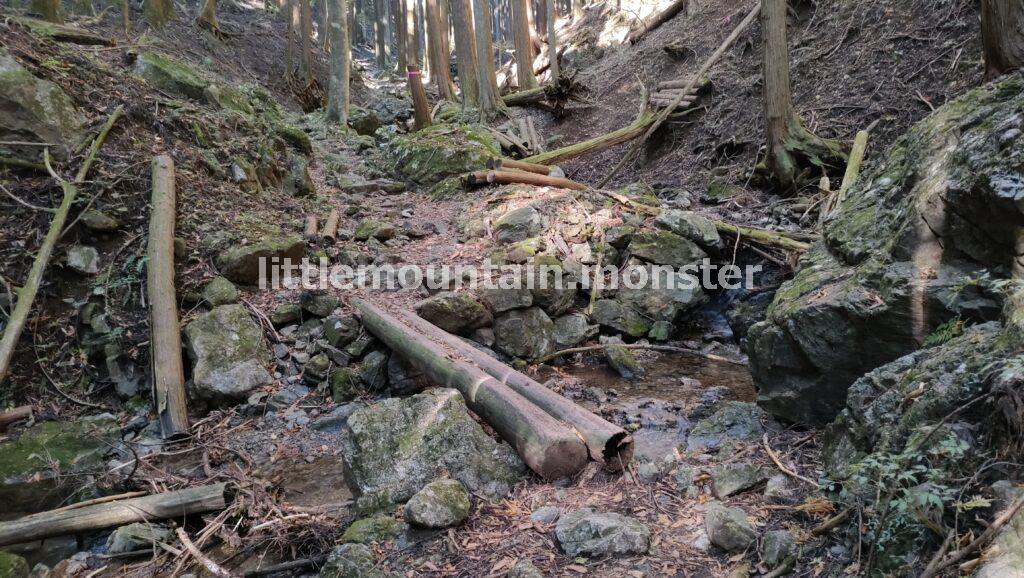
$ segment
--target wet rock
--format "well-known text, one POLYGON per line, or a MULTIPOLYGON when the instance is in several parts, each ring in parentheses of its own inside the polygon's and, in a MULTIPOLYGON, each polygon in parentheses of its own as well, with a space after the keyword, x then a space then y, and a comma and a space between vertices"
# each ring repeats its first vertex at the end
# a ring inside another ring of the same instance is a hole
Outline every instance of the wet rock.
MULTIPOLYGON (((340 300, 332 295, 322 293, 316 294, 306 295, 302 302, 302 309, 316 317, 327 317, 337 309, 341 304, 340 300)), ((336 347, 338 346, 332 343, 336 347)))
POLYGON ((554 351, 555 341, 555 325, 543 310, 537 307, 510 311, 497 317, 494 322, 495 348, 506 355, 531 361, 536 360, 554 351))
POLYGON ((495 342, 495 336, 492 328, 486 327, 488 328, 478 328, 471 333, 470 338, 473 341, 488 348, 493 347, 495 342))
POLYGON ((402 179, 426 186, 433 186, 445 180, 483 167, 489 159, 500 155, 500 149, 496 141, 483 127, 471 125, 435 124, 428 128, 396 137, 385 145, 386 154, 393 163, 396 172, 402 179))
POLYGON ((744 550, 752 544, 757 536, 756 530, 748 520, 744 510, 728 507, 716 502, 708 505, 705 515, 705 530, 711 544, 729 552, 736 552, 744 550))
POLYGON ((543 309, 548 315, 553 317, 561 315, 571 309, 574 303, 576 295, 576 289, 569 285, 569 272, 557 258, 550 256, 538 256, 531 261, 532 273, 536 280, 531 290, 533 297, 533 304, 543 309))
POLYGON ((538 235, 542 230, 542 221, 539 212, 532 207, 527 206, 512 210, 500 217, 493 225, 495 239, 498 243, 505 244, 518 242, 538 235))
POLYGON ((341 316, 332 316, 325 319, 323 329, 323 336, 332 347, 338 348, 342 348, 352 343, 361 334, 361 324, 353 315, 343 315, 341 316))
POLYGON ((405 506, 404 513, 407 521, 417 526, 437 529, 455 526, 460 524, 468 518, 471 506, 470 497, 464 486, 458 480, 438 480, 427 485, 413 496, 405 506))
POLYGON ((433 480, 450 477, 459 481, 474 493, 492 499, 501 499, 524 474, 524 467, 512 448, 489 437, 469 414, 461 395, 456 390, 437 388, 406 398, 391 398, 357 410, 348 418, 348 427, 342 435, 342 454, 348 473, 347 479, 360 496, 356 505, 362 510, 382 509, 407 501, 421 488, 433 480))
POLYGON ((442 292, 417 303, 414 308, 419 316, 450 333, 465 335, 474 329, 492 324, 492 316, 485 306, 468 293, 464 292, 442 292))
POLYGON ((216 306, 236 303, 239 298, 239 293, 236 287, 230 281, 223 277, 217 276, 207 283, 203 290, 203 299, 212 306, 216 306))
POLYGON ((531 561, 523 559, 518 561, 510 570, 506 578, 544 578, 544 575, 531 561))
POLYGON ((494 314, 500 313, 514 309, 529 307, 533 304, 533 296, 530 290, 524 287, 520 288, 509 288, 507 289, 497 287, 483 289, 480 293, 480 298, 494 314))
POLYGON ((0 577, 5 578, 28 578, 30 574, 29 566, 25 558, 15 554, 3 551, 0 551, 0 577))
POLYGON ((391 540, 404 533, 408 527, 406 523, 389 516, 374 516, 363 518, 355 521, 346 529, 340 540, 344 543, 369 544, 391 540))
POLYGON ((288 170, 284 178, 282 187, 285 194, 295 197, 302 197, 314 194, 316 192, 314 184, 308 168, 308 162, 304 156, 294 154, 289 156, 288 165, 288 170))
MULTIPOLYGON (((622 284, 616 293, 615 300, 638 313, 645 319, 667 322, 671 325, 681 318, 682 314, 693 310, 704 304, 707 300, 698 279, 692 275, 660 269, 653 265, 633 263, 624 270, 625 275, 635 275, 636 284, 622 284)), ((648 332, 655 327, 652 323, 648 332)))
POLYGON ((256 285, 260 280, 260 259, 265 260, 266 280, 270 280, 270 274, 273 270, 272 259, 290 259, 293 265, 298 265, 305 251, 305 243, 300 236, 280 236, 275 238, 269 238, 254 244, 232 247, 218 254, 215 258, 215 264, 223 276, 236 283, 247 285, 256 285))
POLYGON ((595 301, 591 317, 594 322, 609 329, 623 333, 632 337, 641 337, 646 335, 651 328, 651 322, 631 307, 613 299, 599 299, 595 301))
POLYGON ((650 546, 650 531, 646 526, 634 519, 615 513, 596 512, 589 508, 583 508, 562 515, 557 524, 555 533, 559 543, 566 554, 573 557, 582 555, 591 556, 598 556, 622 554, 645 554, 650 546))
POLYGON ((276 327, 280 327, 301 320, 302 314, 302 309, 298 304, 292 303, 285 303, 276 307, 270 316, 271 323, 276 327))
POLYGON ((556 506, 543 506, 531 513, 530 518, 531 521, 538 524, 552 524, 557 521, 561 514, 561 509, 556 506))
POLYGON ((90 209, 82 214, 81 219, 82 224, 88 229, 93 232, 104 233, 112 232, 120 229, 123 225, 119 220, 101 211, 94 209, 90 209))
POLYGON ((764 496, 767 501, 774 504, 788 504, 795 503, 796 499, 795 493, 792 485, 786 475, 781 473, 772 476, 768 480, 765 487, 764 496))
POLYGON ((768 479, 769 472, 766 468, 750 463, 728 463, 715 466, 710 473, 718 496, 723 498, 749 489, 763 482, 768 479))
POLYGON ((711 220, 696 212, 670 209, 661 212, 655 219, 655 225, 692 241, 704 248, 710 250, 721 249, 722 241, 715 225, 711 220))
POLYGON ((393 395, 406 395, 420 391, 432 384, 423 373, 414 367, 398 354, 392 353, 388 358, 386 378, 389 392, 393 395))
POLYGON ((106 554, 121 554, 140 550, 157 549, 155 542, 167 543, 170 533, 170 529, 164 526, 150 523, 132 523, 115 529, 108 538, 106 544, 106 554))
POLYGON ((764 536, 761 559, 768 568, 774 568, 790 557, 795 553, 796 546, 795 539, 789 531, 785 530, 775 530, 767 532, 764 536))
POLYGON ((320 578, 385 578, 385 573, 380 569, 376 567, 376 561, 373 553, 367 545, 354 543, 346 543, 332 549, 319 573, 320 578))
MULTIPOLYGON (((46 142, 55 144, 49 151, 57 160, 64 160, 81 139, 84 119, 70 98, 57 84, 35 77, 14 58, 5 47, 0 47, 0 101, 3 105, 0 109, 0 141, 46 142)), ((42 162, 43 147, 21 147, 14 145, 0 145, 0 154, 34 162, 42 162)))
POLYGON ((373 348, 377 345, 376 339, 371 336, 367 335, 358 338, 353 341, 344 348, 344 352, 355 359, 361 358, 373 348))
POLYGON ((560 349, 573 347, 597 335, 599 328, 595 325, 590 325, 586 316, 581 313, 574 313, 559 317, 554 320, 555 328, 555 342, 560 349))
POLYGON ((155 88, 173 95, 200 101, 207 101, 203 90, 211 83, 197 71, 188 65, 168 56, 150 51, 142 51, 137 57, 134 69, 134 73, 155 88))
POLYGON ((372 351, 366 355, 359 368, 359 378, 369 391, 382 391, 387 387, 388 371, 388 355, 381 351, 372 351))
POLYGON ((184 331, 189 356, 194 361, 193 374, 194 395, 215 404, 242 401, 256 389, 270 383, 271 377, 264 366, 270 359, 263 341, 262 328, 250 317, 246 308, 239 304, 217 306, 209 312, 201 315, 187 325, 184 331))
POLYGON ((367 136, 373 136, 382 125, 380 117, 374 111, 353 105, 350 108, 348 118, 348 126, 354 130, 357 134, 367 136))
POLYGON ((623 346, 620 338, 617 343, 608 343, 605 347, 603 351, 605 358, 614 370, 625 379, 630 380, 635 379, 642 374, 642 369, 635 357, 630 350, 623 346))
POLYGON ((67 251, 67 266, 71 269, 81 274, 94 274, 98 272, 99 268, 99 258, 97 250, 93 247, 80 245, 71 246, 67 251))
POLYGON ((735 336, 739 339, 745 339, 753 325, 765 320, 770 305, 774 297, 774 291, 766 291, 753 295, 747 299, 739 300, 732 304, 725 313, 727 321, 735 336))
POLYGON ((823 239, 803 256, 794 277, 779 288, 765 320, 750 329, 748 348, 760 405, 792 422, 827 423, 843 408, 850 385, 867 372, 913 351, 941 324, 955 317, 979 323, 998 318, 999 306, 975 286, 965 288, 962 280, 985 275, 1005 276, 1004 267, 1016 257, 1015 236, 1023 221, 1019 202, 1022 192, 1019 165, 1014 156, 1024 143, 1018 135, 1005 145, 998 140, 1007 130, 1021 126, 1024 108, 1024 78, 1011 75, 965 94, 918 123, 893 145, 887 157, 859 178, 823 232, 823 239))
POLYGON ((632 255, 645 261, 659 265, 668 265, 676 268, 680 268, 693 263, 698 263, 708 255, 693 242, 683 237, 667 231, 646 231, 634 235, 629 245, 628 249, 632 255))
POLYGON ((361 406, 357 403, 342 403, 326 414, 317 418, 310 423, 310 427, 315 430, 320 431, 334 433, 340 432, 347 424, 348 417, 361 406))
POLYGON ((744 402, 731 401, 724 403, 709 417, 699 421, 690 432, 687 442, 688 450, 693 451, 701 448, 710 449, 716 449, 729 440, 747 440, 759 438, 765 432, 760 420, 764 414, 756 405, 744 402))

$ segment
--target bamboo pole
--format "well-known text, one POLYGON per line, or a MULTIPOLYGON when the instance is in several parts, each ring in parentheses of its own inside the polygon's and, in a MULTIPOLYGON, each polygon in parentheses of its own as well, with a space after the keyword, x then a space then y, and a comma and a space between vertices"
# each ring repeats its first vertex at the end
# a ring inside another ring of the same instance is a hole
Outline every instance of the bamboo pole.
POLYGON ((432 124, 429 106, 423 84, 419 65, 409 64, 407 70, 408 83, 414 108, 414 129, 418 131, 430 126, 432 124))
POLYGON ((0 546, 36 541, 51 537, 105 529, 135 522, 150 522, 225 509, 227 505, 229 491, 227 483, 219 483, 135 498, 97 504, 73 509, 38 513, 12 521, 0 523, 0 546))
POLYGON ((687 7, 689 0, 676 0, 675 2, 654 17, 650 23, 644 25, 639 29, 628 36, 628 43, 632 45, 637 43, 649 33, 672 19, 687 7))
POLYGON ((512 368, 425 320, 413 314, 403 314, 401 319, 406 320, 418 330, 454 349, 462 356, 556 419, 569 425, 578 433, 586 445, 590 458, 602 464, 609 470, 618 471, 630 462, 633 452, 633 440, 625 430, 599 417, 512 368))
POLYGON ((174 256, 173 252, 176 204, 174 165, 170 155, 158 155, 152 161, 152 188, 151 211, 147 252, 147 291, 150 307, 151 359, 152 385, 155 410, 159 416, 163 439, 177 439, 187 436, 189 431, 180 327, 174 281, 174 256))
POLYGON ((506 441, 514 447, 526 465, 546 479, 558 479, 575 474, 585 466, 587 459, 587 449, 576 433, 480 369, 466 362, 451 358, 448 351, 371 302, 354 298, 351 303, 359 313, 366 329, 435 382, 457 389, 464 397, 469 408, 491 426, 506 441))
POLYGON ((16 304, 0 342, 0 383, 4 382, 8 375, 15 348, 23 330, 46 269, 56 244, 62 232, 72 204, 77 196, 77 186, 84 182, 90 168, 112 127, 123 112, 123 107, 118 106, 104 124, 94 141, 73 182, 68 182, 58 176, 49 166, 48 148, 43 150, 47 168, 61 186, 63 193, 61 205, 55 211, 48 230, 38 251, 25 283, 18 292, 16 304))
POLYGON ((340 218, 340 212, 336 209, 332 209, 327 219, 321 232, 320 237, 326 241, 332 242, 336 239, 340 218))

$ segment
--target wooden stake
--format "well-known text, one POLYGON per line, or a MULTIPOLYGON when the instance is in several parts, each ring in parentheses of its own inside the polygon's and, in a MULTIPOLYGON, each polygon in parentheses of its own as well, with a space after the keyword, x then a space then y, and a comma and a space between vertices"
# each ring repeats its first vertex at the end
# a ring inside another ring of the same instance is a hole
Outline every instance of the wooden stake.
POLYGON ((58 181, 62 188, 63 196, 61 204, 54 213, 50 226, 37 254, 24 285, 17 293, 17 301, 0 342, 0 383, 4 382, 8 375, 15 348, 22 332, 51 256, 65 224, 72 204, 77 196, 77 186, 84 182, 90 167, 113 125, 123 113, 123 107, 118 106, 107 120, 94 141, 73 182, 68 182, 59 177, 49 166, 49 158, 48 149, 44 149, 45 164, 53 177, 58 181))
POLYGON ((327 219, 321 232, 320 237, 326 241, 332 242, 335 241, 340 219, 340 212, 336 209, 332 209, 327 219))
POLYGON ((414 129, 417 131, 432 125, 429 106, 423 85, 419 65, 409 64, 407 68, 408 83, 414 107, 414 129))
POLYGON ((180 327, 174 281, 174 256, 173 251, 176 207, 174 164, 169 155, 158 155, 152 161, 152 184, 151 211, 147 252, 147 291, 150 308, 151 373, 154 405, 160 421, 163 438, 169 440, 187 436, 189 431, 180 327))
POLYGON ((312 240, 317 237, 318 227, 318 220, 316 214, 309 214, 306 218, 303 235, 305 239, 312 240))
POLYGON ((227 505, 229 489, 227 483, 219 483, 135 498, 103 503, 67 510, 43 512, 12 521, 0 523, 0 546, 36 541, 51 537, 105 529, 135 522, 151 522, 159 520, 180 518, 188 515, 223 510, 227 505))
POLYGON ((509 388, 478 368, 464 361, 452 359, 449 351, 369 301, 354 298, 351 303, 360 314, 363 325, 370 332, 436 383, 457 389, 464 397, 468 407, 488 424, 516 450, 526 465, 546 479, 558 479, 578 473, 587 463, 587 449, 576 433, 509 388))

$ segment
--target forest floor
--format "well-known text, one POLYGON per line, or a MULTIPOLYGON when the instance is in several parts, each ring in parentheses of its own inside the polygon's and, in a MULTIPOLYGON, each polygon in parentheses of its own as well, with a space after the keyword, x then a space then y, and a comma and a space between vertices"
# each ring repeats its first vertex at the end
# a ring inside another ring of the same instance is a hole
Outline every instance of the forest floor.
MULTIPOLYGON (((178 160, 179 230, 190 256, 179 271, 178 295, 196 294, 216 272, 209 255, 226 242, 245 243, 272 232, 299 232, 306 214, 358 208, 342 219, 343 230, 366 218, 401 224, 405 230, 431 230, 388 252, 397 264, 478 263, 484 242, 459 237, 460 222, 487 213, 504 189, 438 201, 424 192, 345 194, 330 179, 334 165, 369 178, 381 176, 360 144, 313 130, 312 176, 318 195, 296 199, 271 186, 250 192, 206 168, 202 149, 213 148, 222 165, 261 146, 255 131, 193 104, 174 103, 128 73, 132 52, 151 44, 237 84, 256 83, 270 90, 297 125, 303 118, 283 79, 282 23, 249 6, 227 4, 218 16, 232 36, 223 41, 198 32, 185 18, 116 51, 45 42, 10 21, 0 24, 1 45, 87 106, 94 127, 118 104, 126 106, 125 120, 108 140, 87 195, 97 207, 126 221, 119 235, 99 239, 100 260, 109 267, 100 294, 120 335, 123 353, 144 368, 149 347, 143 276, 150 154, 171 151, 178 160)), ((479 501, 464 526, 375 546, 379 562, 388 570, 411 576, 500 576, 525 558, 551 576, 724 576, 743 568, 766 574, 759 547, 731 555, 699 545, 704 504, 715 497, 713 487, 688 498, 673 475, 644 481, 634 467, 616 476, 591 468, 575 479, 551 483, 530 477, 498 504, 479 501), (564 511, 582 507, 624 513, 651 527, 653 546, 649 555, 574 559, 559 551, 552 524, 530 519, 532 511, 552 503, 564 511)), ((823 0, 796 3, 791 35, 795 101, 809 129, 848 144, 855 132, 875 123, 869 158, 877 158, 909 125, 980 81, 978 14, 971 1, 823 0)), ((249 517, 281 521, 240 541, 227 527, 216 530, 224 542, 209 554, 236 573, 327 551, 354 516, 338 453, 340 433, 329 422, 336 405, 314 393, 265 414, 215 409, 194 426, 194 440, 181 449, 138 457, 129 482, 120 473, 90 478, 87 483, 115 491, 127 485, 155 491, 229 479, 244 487, 249 517)), ((659 192, 689 190, 697 209, 749 225, 801 231, 812 224, 751 177, 761 154, 760 39, 755 27, 710 74, 713 90, 692 120, 664 127, 613 183, 648 182, 659 192), (708 198, 707 190, 714 179, 733 190, 729 199, 708 198)), ((629 124, 639 107, 640 86, 691 73, 750 6, 705 0, 631 47, 613 46, 601 33, 609 28, 608 4, 588 4, 583 20, 562 30, 576 51, 566 64, 589 90, 586 103, 571 106, 564 117, 532 112, 552 146, 574 142, 629 124)), ((690 416, 700 413, 704 389, 720 386, 725 400, 754 401, 749 372, 738 366, 657 353, 638 355, 648 375, 637 383, 621 380, 596 357, 578 357, 574 363, 530 368, 537 379, 619 424, 658 424, 638 445, 652 451, 684 442, 690 416)), ((125 425, 133 417, 108 383, 98 379, 77 343, 81 307, 98 288, 57 265, 51 271, 42 311, 30 324, 3 402, 35 404, 38 420, 65 420, 109 410, 125 425)), ((815 576, 857 567, 856 555, 809 530, 836 512, 809 484, 791 478, 792 494, 782 504, 766 498, 760 489, 731 496, 728 505, 741 507, 759 531, 789 529, 803 549, 798 575, 815 576)), ((788 428, 768 419, 764 437, 733 441, 722 453, 680 453, 677 462, 700 470, 739 461, 780 473, 764 448, 769 445, 788 468, 816 481, 820 477, 819 432, 788 428)), ((49 216, 5 201, 0 221, 0 260, 6 282, 24 278, 49 216)), ((162 552, 149 559, 122 562, 93 558, 79 576, 166 575, 181 561, 162 552)), ((696 319, 676 342, 743 361, 739 340, 716 333, 717 315, 696 319)), ((27 174, 5 181, 13 195, 38 206, 54 206, 58 189, 44 176, 27 174)), ((566 163, 567 177, 596 183, 625 151, 619 147, 566 163)), ((403 91, 397 77, 361 61, 364 77, 354 90, 354 103, 364 104, 379 91, 403 91)), ((277 303, 299 299, 301 293, 242 289, 243 302, 257 315, 267 315, 277 303)), ((23 552, 30 560, 54 564, 80 550, 74 540, 53 540, 23 552)), ((392 306, 408 308, 423 295, 410 289, 383 296, 392 306)), ((111 14, 91 28, 115 38, 120 34, 119 15, 111 14)), ((198 303, 186 297, 182 325, 199 314, 198 303)), ((280 379, 267 393, 285 389, 280 379)), ((323 85, 322 55, 316 56, 323 85)))

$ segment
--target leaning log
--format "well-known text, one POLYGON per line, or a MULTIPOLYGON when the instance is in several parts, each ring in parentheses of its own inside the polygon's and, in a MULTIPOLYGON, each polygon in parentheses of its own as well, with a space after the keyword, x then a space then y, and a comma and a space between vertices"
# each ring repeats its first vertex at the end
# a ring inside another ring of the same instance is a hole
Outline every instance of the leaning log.
POLYGON ((585 141, 539 154, 523 159, 524 161, 536 164, 549 165, 556 164, 588 154, 605 150, 629 141, 643 135, 654 122, 656 115, 646 107, 646 103, 638 116, 630 125, 585 141))
POLYGON ((550 175, 554 170, 552 166, 531 163, 517 160, 494 157, 488 160, 486 164, 487 168, 493 170, 502 170, 504 169, 517 170, 539 174, 545 176, 550 175))
POLYGON ((189 431, 180 327, 174 281, 174 234, 176 215, 176 197, 173 159, 167 155, 158 155, 152 161, 152 186, 151 211, 147 252, 147 290, 150 307, 151 363, 153 398, 164 439, 175 439, 187 436, 189 431))
POLYGON ((515 392, 480 369, 462 360, 452 359, 448 350, 369 301, 354 298, 351 303, 360 313, 362 322, 366 329, 436 383, 457 389, 464 397, 468 407, 492 427, 506 441, 514 447, 526 465, 546 479, 559 479, 579 472, 587 463, 587 449, 576 433, 515 392))
POLYGON ((96 504, 79 508, 43 512, 0 524, 0 547, 58 536, 105 529, 136 522, 149 522, 168 519, 179 519, 184 516, 226 509, 229 498, 229 488, 226 482, 135 498, 96 504))
POLYGON ((401 316, 418 330, 454 349, 459 354, 481 368, 491 376, 528 400, 556 419, 569 425, 580 435, 586 445, 591 459, 602 464, 611 471, 619 471, 630 461, 633 453, 633 440, 625 430, 599 417, 527 376, 468 344, 457 337, 413 314, 401 316))
POLYGON ((628 43, 632 45, 637 43, 649 33, 672 19, 687 7, 689 0, 677 0, 668 7, 653 18, 649 24, 642 25, 642 27, 630 34, 628 38, 628 43))
POLYGON ((477 171, 466 175, 466 183, 470 185, 491 184, 525 184, 535 186, 545 186, 557 188, 576 190, 584 190, 588 187, 582 183, 559 177, 548 176, 530 172, 516 170, 512 171, 477 171))

